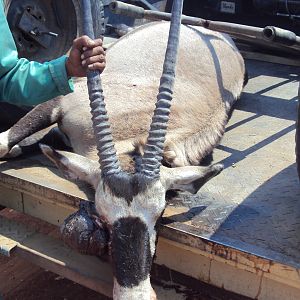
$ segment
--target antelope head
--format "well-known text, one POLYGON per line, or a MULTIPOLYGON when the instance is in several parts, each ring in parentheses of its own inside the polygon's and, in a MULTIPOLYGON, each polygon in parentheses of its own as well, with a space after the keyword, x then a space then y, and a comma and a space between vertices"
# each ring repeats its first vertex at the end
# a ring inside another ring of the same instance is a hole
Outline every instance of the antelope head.
MULTIPOLYGON (((110 234, 112 260, 114 275, 114 288, 113 293, 114 299, 138 300, 145 299, 149 300, 154 298, 150 282, 150 272, 157 239, 156 225, 166 206, 165 194, 167 190, 172 189, 186 190, 192 192, 197 192, 201 185, 221 171, 222 165, 215 165, 208 167, 192 166, 176 168, 168 168, 161 166, 164 144, 169 116, 172 97, 181 18, 182 6, 182 0, 174 0, 173 10, 168 42, 163 70, 155 109, 147 141, 141 163, 134 174, 123 171, 118 160, 102 95, 98 95, 99 101, 95 104, 92 100, 93 121, 101 170, 97 163, 75 154, 69 158, 47 147, 43 147, 43 151, 70 179, 78 178, 87 182, 93 186, 96 192, 95 197, 96 210, 109 230, 110 234)), ((89 92, 93 89, 90 85, 89 92)))

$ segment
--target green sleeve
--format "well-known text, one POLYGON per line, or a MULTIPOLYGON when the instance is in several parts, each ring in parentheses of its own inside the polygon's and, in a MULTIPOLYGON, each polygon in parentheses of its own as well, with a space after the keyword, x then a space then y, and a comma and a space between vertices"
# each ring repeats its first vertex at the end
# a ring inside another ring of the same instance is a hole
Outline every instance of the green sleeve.
POLYGON ((65 63, 67 57, 63 56, 50 62, 45 63, 31 62, 23 58, 19 59, 16 47, 4 13, 2 0, 0 0, 0 71, 0 101, 4 101, 19 105, 35 105, 61 95, 67 94, 73 91, 73 85, 72 80, 67 78, 65 63))

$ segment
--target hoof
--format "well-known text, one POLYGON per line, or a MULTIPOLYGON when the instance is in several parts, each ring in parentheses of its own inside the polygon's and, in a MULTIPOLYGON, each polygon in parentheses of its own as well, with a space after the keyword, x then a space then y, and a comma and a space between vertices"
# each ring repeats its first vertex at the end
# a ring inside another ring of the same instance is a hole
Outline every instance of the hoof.
POLYGON ((7 154, 7 155, 4 156, 7 158, 15 158, 22 155, 22 150, 20 146, 18 145, 14 145, 16 146, 13 146, 7 154))
POLYGON ((79 211, 75 212, 67 218, 61 228, 62 237, 65 244, 83 254, 101 256, 107 252, 108 246, 109 236, 108 232, 94 216, 91 216, 86 208, 86 204, 83 203, 80 207, 79 211))

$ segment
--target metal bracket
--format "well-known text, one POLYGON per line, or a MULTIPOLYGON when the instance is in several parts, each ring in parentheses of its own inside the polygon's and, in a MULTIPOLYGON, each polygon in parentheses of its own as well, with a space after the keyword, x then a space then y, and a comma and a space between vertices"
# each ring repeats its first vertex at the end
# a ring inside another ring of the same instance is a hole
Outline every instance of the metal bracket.
POLYGON ((23 13, 17 26, 18 28, 28 35, 28 37, 43 47, 46 48, 50 47, 53 37, 57 37, 58 35, 57 34, 50 31, 49 30, 45 25, 32 15, 28 12, 25 10, 23 13))

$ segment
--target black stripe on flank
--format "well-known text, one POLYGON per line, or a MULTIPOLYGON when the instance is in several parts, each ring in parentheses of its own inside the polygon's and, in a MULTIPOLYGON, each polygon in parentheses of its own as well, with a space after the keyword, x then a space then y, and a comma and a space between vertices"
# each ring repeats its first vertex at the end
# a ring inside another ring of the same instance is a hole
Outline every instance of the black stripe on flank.
POLYGON ((144 281, 150 273, 152 262, 152 258, 150 248, 150 239, 146 224, 141 219, 133 217, 126 218, 121 218, 113 224, 112 237, 112 251, 114 274, 121 287, 131 287, 138 286, 140 282, 144 281))
POLYGON ((244 76, 243 87, 245 87, 247 85, 249 78, 248 72, 246 68, 245 70, 244 76))

